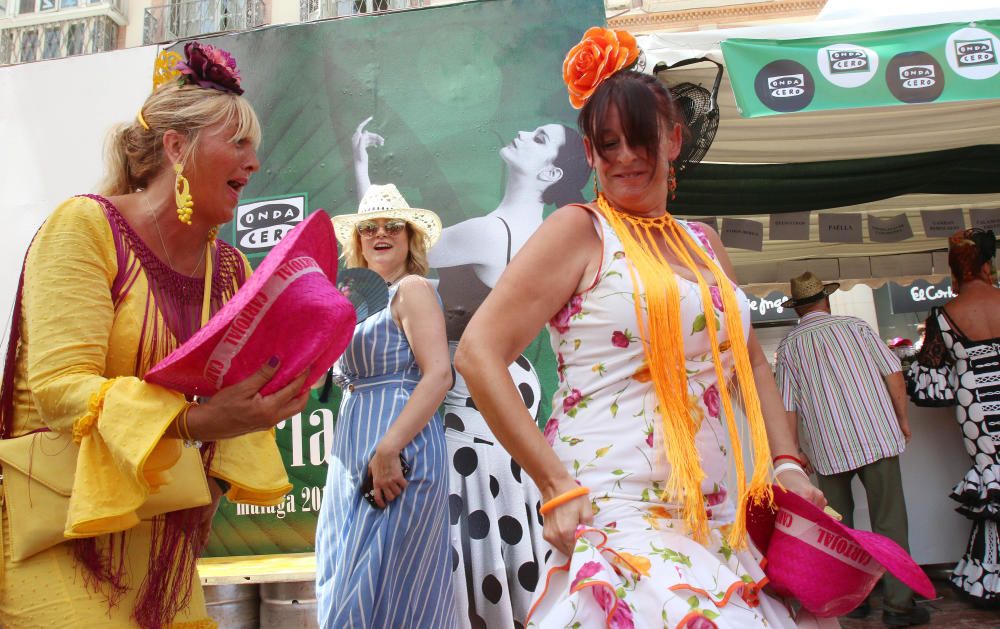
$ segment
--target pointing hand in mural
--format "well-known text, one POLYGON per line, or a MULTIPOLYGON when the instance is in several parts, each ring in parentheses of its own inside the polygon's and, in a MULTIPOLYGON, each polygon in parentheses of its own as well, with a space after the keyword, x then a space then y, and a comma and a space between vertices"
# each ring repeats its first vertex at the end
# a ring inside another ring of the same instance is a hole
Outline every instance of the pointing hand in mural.
POLYGON ((365 129, 368 123, 372 121, 373 117, 369 116, 358 125, 352 137, 353 155, 357 188, 359 202, 371 184, 368 171, 368 158, 367 149, 372 146, 381 147, 385 142, 384 138, 380 135, 365 129))

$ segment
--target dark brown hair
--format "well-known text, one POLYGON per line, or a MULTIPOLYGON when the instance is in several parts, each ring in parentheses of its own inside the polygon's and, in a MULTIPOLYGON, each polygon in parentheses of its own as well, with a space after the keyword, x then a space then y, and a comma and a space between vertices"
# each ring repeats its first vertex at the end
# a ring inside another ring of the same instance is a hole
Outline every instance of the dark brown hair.
MULTIPOLYGON (((599 136, 603 124, 609 110, 613 107, 618 110, 625 139, 630 147, 644 150, 651 162, 659 159, 660 133, 670 131, 677 124, 684 124, 684 119, 665 85, 658 79, 650 75, 633 71, 624 70, 616 73, 601 83, 581 110, 578 119, 578 126, 585 137, 589 139, 594 149, 603 159, 607 157, 599 136)), ((686 140, 688 132, 684 125, 684 139, 686 140)))

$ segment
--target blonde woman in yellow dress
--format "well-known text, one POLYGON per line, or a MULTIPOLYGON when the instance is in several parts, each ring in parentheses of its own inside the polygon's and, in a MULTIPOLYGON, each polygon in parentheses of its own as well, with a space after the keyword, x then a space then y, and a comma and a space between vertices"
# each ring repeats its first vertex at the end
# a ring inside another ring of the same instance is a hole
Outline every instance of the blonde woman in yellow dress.
POLYGON ((183 60, 168 60, 173 69, 142 105, 136 120, 118 128, 110 138, 108 174, 101 195, 78 195, 61 204, 45 222, 28 249, 17 298, 0 402, 6 480, 3 514, 3 579, 0 585, 0 626, 15 628, 166 627, 215 627, 207 613, 194 562, 204 545, 219 498, 260 505, 278 504, 290 487, 270 428, 283 418, 303 410, 307 397, 298 395, 306 374, 270 396, 258 394, 279 366, 275 358, 243 382, 223 389, 205 403, 195 404, 180 393, 142 381, 143 374, 189 337, 234 294, 250 273, 246 259, 230 245, 214 238, 216 226, 231 220, 242 190, 259 165, 256 155, 261 133, 255 113, 242 95, 236 63, 225 51, 189 42, 183 60), (18 462, 11 452, 23 443, 31 451, 28 486, 36 506, 45 494, 43 482, 56 469, 68 469, 69 506, 25 523, 11 480, 18 462), (55 526, 66 538, 39 542, 43 530, 55 526), (174 502, 153 509, 156 500, 174 502))

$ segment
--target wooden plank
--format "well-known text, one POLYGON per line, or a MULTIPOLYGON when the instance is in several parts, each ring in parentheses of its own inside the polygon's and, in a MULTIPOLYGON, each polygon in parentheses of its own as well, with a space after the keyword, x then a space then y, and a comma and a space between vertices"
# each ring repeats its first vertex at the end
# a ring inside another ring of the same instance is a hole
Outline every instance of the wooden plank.
POLYGON ((197 566, 202 585, 217 585, 286 582, 314 581, 316 576, 316 561, 314 553, 302 553, 233 557, 216 557, 199 559, 197 566))

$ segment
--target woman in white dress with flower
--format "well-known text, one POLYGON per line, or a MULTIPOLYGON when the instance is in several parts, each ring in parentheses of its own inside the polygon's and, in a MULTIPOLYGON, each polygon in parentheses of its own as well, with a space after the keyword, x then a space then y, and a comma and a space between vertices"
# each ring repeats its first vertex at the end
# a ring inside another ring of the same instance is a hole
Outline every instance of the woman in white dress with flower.
MULTIPOLYGON (((815 619, 795 616, 783 602, 767 595, 759 557, 746 538, 743 514, 746 502, 769 499, 771 453, 784 460, 798 452, 767 361, 750 329, 747 298, 732 281, 732 267, 716 234, 704 225, 672 219, 665 203, 674 186, 672 165, 680 151, 684 130, 668 91, 653 77, 621 69, 636 60, 635 40, 625 33, 592 28, 566 59, 572 104, 583 107, 579 122, 601 190, 596 203, 563 207, 547 219, 513 262, 467 328, 455 361, 496 436, 537 483, 543 495, 544 535, 553 548, 543 567, 528 624, 537 627, 684 627, 815 626, 815 619), (561 381, 544 435, 534 430, 505 368, 547 321, 561 381), (730 396, 737 383, 749 427, 744 438, 755 459, 748 478, 728 476, 745 466, 730 396)), ((826 502, 797 464, 783 463, 778 478, 785 487, 821 506, 826 502)))

